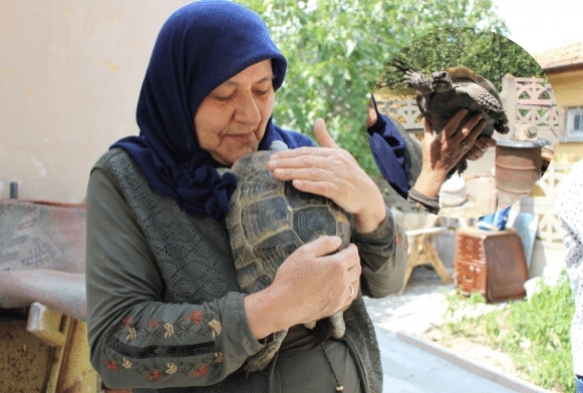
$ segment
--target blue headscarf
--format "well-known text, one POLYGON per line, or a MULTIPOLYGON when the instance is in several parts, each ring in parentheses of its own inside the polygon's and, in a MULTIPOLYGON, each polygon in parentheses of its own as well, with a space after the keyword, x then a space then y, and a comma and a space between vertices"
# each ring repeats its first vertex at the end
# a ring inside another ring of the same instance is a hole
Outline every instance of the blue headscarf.
MULTIPOLYGON (((228 173, 221 177, 215 169, 222 165, 215 161, 208 152, 200 148, 194 127, 194 117, 201 102, 216 87, 253 64, 270 58, 275 78, 273 82, 275 91, 282 85, 287 67, 286 59, 272 41, 265 23, 259 16, 241 5, 226 0, 202 0, 185 6, 174 12, 162 27, 155 44, 142 86, 137 107, 137 122, 140 129, 140 135, 122 138, 110 147, 124 149, 139 166, 153 191, 161 195, 173 197, 188 213, 203 217, 208 216, 220 220, 228 210, 230 197, 236 186, 236 177, 228 173)), ((289 148, 314 144, 307 136, 281 129, 269 119, 263 138, 259 145, 260 150, 268 149, 275 140, 283 141, 289 148)))

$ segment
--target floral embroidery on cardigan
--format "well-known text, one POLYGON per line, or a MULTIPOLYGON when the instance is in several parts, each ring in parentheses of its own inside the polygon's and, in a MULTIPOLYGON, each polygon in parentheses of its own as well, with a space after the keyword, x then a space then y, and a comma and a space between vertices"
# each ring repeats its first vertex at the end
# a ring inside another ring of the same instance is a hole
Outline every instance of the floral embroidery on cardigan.
POLYGON ((148 326, 155 328, 158 324, 158 322, 157 318, 153 318, 155 319, 153 320, 149 322, 148 321, 148 326))
POLYGON ((126 328, 129 327, 130 324, 132 320, 132 319, 131 315, 130 317, 124 318, 122 321, 123 324, 126 328))
POLYGON ((177 365, 174 363, 167 363, 167 367, 166 374, 172 375, 173 374, 177 372, 177 365))
POLYGON ((173 323, 162 321, 157 318, 155 318, 147 322, 147 326, 141 327, 132 324, 133 319, 131 315, 122 319, 122 330, 126 330, 125 340, 129 342, 139 338, 142 339, 151 337, 155 338, 159 337, 170 338, 175 336, 179 338, 183 336, 192 334, 203 335, 210 333, 212 341, 222 333, 222 323, 214 318, 206 323, 209 329, 195 329, 203 326, 204 316, 201 310, 192 311, 187 315, 173 323), (158 329, 161 325, 162 329, 158 329))
POLYGON ((174 328, 172 324, 168 323, 167 323, 163 325, 165 331, 164 336, 166 338, 167 338, 171 337, 174 333, 174 328))
POLYGON ((207 323, 212 329, 212 338, 213 340, 218 336, 220 335, 222 331, 222 327, 221 323, 217 320, 214 319, 207 323))
POLYGON ((141 325, 135 324, 133 316, 128 316, 122 319, 117 335, 113 336, 104 350, 107 354, 105 364, 108 370, 115 373, 121 369, 138 373, 153 382, 165 380, 177 374, 181 374, 193 378, 199 378, 209 375, 210 367, 223 362, 225 356, 220 352, 216 352, 214 340, 222 333, 222 323, 216 319, 206 320, 202 310, 196 310, 171 322, 162 320, 156 317, 141 325), (163 340, 173 338, 178 339, 193 335, 209 337, 211 341, 193 344, 177 345, 170 345, 140 346, 139 343, 151 339, 163 340), (196 360, 185 360, 196 356, 196 360), (178 361, 181 357, 186 361, 178 361), (135 341, 139 345, 132 345, 135 341))
MULTIPOLYGON (((150 381, 159 381, 166 380, 177 374, 181 374, 193 378, 200 378, 209 375, 210 369, 213 365, 218 364, 223 362, 223 353, 214 353, 204 357, 198 361, 176 362, 167 362, 164 364, 156 360, 151 365, 141 364, 134 364, 122 357, 122 366, 125 370, 134 372, 142 375, 150 381)), ((109 370, 115 373, 119 370, 116 360, 106 361, 105 362, 109 370)))
POLYGON ((194 311, 190 313, 190 315, 184 318, 187 321, 191 321, 195 324, 199 326, 202 320, 202 313, 200 310, 195 312, 194 311))
POLYGON ((105 363, 109 371, 110 370, 114 372, 117 372, 118 368, 117 363, 114 361, 107 361, 103 362, 105 363))
POLYGON ((204 366, 201 366, 201 367, 193 371, 189 376, 192 377, 200 378, 200 377, 208 375, 208 367, 204 366))
POLYGON ((159 381, 161 376, 159 371, 157 370, 154 371, 154 372, 147 374, 146 373, 146 378, 150 379, 152 381, 159 381))
POLYGON ((131 341, 137 337, 137 330, 133 327, 128 327, 128 333, 126 337, 126 341, 131 341))

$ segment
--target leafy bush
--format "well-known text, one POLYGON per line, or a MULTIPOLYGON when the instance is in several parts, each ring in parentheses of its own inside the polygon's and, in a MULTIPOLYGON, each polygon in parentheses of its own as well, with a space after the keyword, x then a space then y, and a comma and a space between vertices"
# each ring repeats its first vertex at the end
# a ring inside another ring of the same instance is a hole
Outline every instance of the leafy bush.
POLYGON ((447 295, 448 307, 446 316, 449 321, 443 326, 448 333, 467 337, 508 353, 511 357, 515 366, 527 374, 531 382, 546 389, 552 389, 558 392, 574 392, 573 369, 570 339, 570 326, 575 307, 570 285, 566 272, 563 271, 556 286, 541 284, 540 291, 534 295, 530 301, 509 302, 504 308, 478 316, 459 316, 467 313, 468 308, 474 308, 486 300, 475 294, 465 299, 460 294, 447 295), (455 314, 459 317, 454 319, 455 314))
POLYGON ((404 76, 404 72, 411 69, 427 74, 453 66, 460 66, 469 68, 493 83, 498 91, 502 91, 502 78, 509 73, 517 77, 544 77, 543 70, 534 58, 515 42, 499 34, 489 31, 482 31, 474 27, 448 28, 438 30, 424 36, 423 40, 415 40, 400 51, 391 60, 383 70, 376 85, 378 88, 386 86, 390 88, 393 94, 398 95, 415 96, 415 91, 406 87, 404 76), (490 53, 497 56, 485 56, 490 53))
POLYGON ((332 135, 340 145, 350 151, 369 175, 374 176, 379 172, 370 153, 366 130, 366 109, 374 84, 387 62, 402 48, 416 38, 440 28, 453 27, 477 27, 502 33, 508 32, 505 24, 496 14, 492 0, 320 0, 242 0, 243 3, 261 15, 270 29, 272 37, 289 62, 285 83, 276 95, 275 120, 280 126, 313 136, 314 121, 319 117, 324 118, 332 135))

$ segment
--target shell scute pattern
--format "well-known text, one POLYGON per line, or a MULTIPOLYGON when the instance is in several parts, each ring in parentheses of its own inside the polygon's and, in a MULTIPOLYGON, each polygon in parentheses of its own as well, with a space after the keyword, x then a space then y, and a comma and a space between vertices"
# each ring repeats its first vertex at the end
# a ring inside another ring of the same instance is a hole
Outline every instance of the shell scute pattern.
MULTIPOLYGON (((260 151, 241 158, 228 170, 237 177, 237 187, 230 200, 230 209, 225 219, 229 234, 237 278, 242 291, 247 294, 256 292, 265 288, 271 284, 280 265, 299 247, 324 235, 339 235, 343 241, 341 248, 347 247, 350 241, 351 227, 350 217, 332 201, 324 197, 298 191, 288 182, 283 182, 275 178, 265 165, 273 151, 260 151)), ((244 367, 249 372, 265 368, 281 345, 286 332, 279 332, 265 348, 247 361, 244 367)), ((345 327, 341 313, 331 318, 333 327, 330 334, 337 339, 344 334, 345 327)))
MULTIPOLYGON (((292 228, 292 212, 287 209, 287 204, 283 196, 273 196, 265 199, 250 203, 245 206, 241 206, 240 216, 241 216, 240 230, 242 230, 246 242, 250 245, 256 245, 280 231, 292 228), (275 227, 274 223, 280 224, 275 227)), ((261 192, 261 190, 256 191, 261 192)), ((245 198, 245 196, 240 197, 245 198)))

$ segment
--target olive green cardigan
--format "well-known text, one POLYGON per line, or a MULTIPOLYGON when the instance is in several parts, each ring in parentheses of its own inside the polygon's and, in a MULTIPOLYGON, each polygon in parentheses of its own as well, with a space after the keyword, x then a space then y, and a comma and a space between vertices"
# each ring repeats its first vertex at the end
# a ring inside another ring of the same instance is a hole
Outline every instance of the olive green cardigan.
MULTIPOLYGON (((170 198, 154 194, 139 169, 124 151, 114 148, 103 155, 91 171, 87 197, 87 249, 86 262, 87 296, 87 317, 92 365, 111 388, 132 387, 134 392, 269 392, 270 370, 256 372, 246 376, 239 370, 245 359, 259 351, 263 346, 250 331, 236 277, 227 234, 224 223, 187 214, 170 198)), ((386 221, 374 233, 363 235, 355 234, 353 240, 358 246, 363 268, 361 282, 362 294, 379 298, 402 289, 406 264, 404 239, 388 210, 386 221)), ((382 389, 382 374, 379 351, 373 327, 360 294, 344 314, 347 330, 342 340, 351 354, 360 378, 362 392, 380 393, 382 389)))

